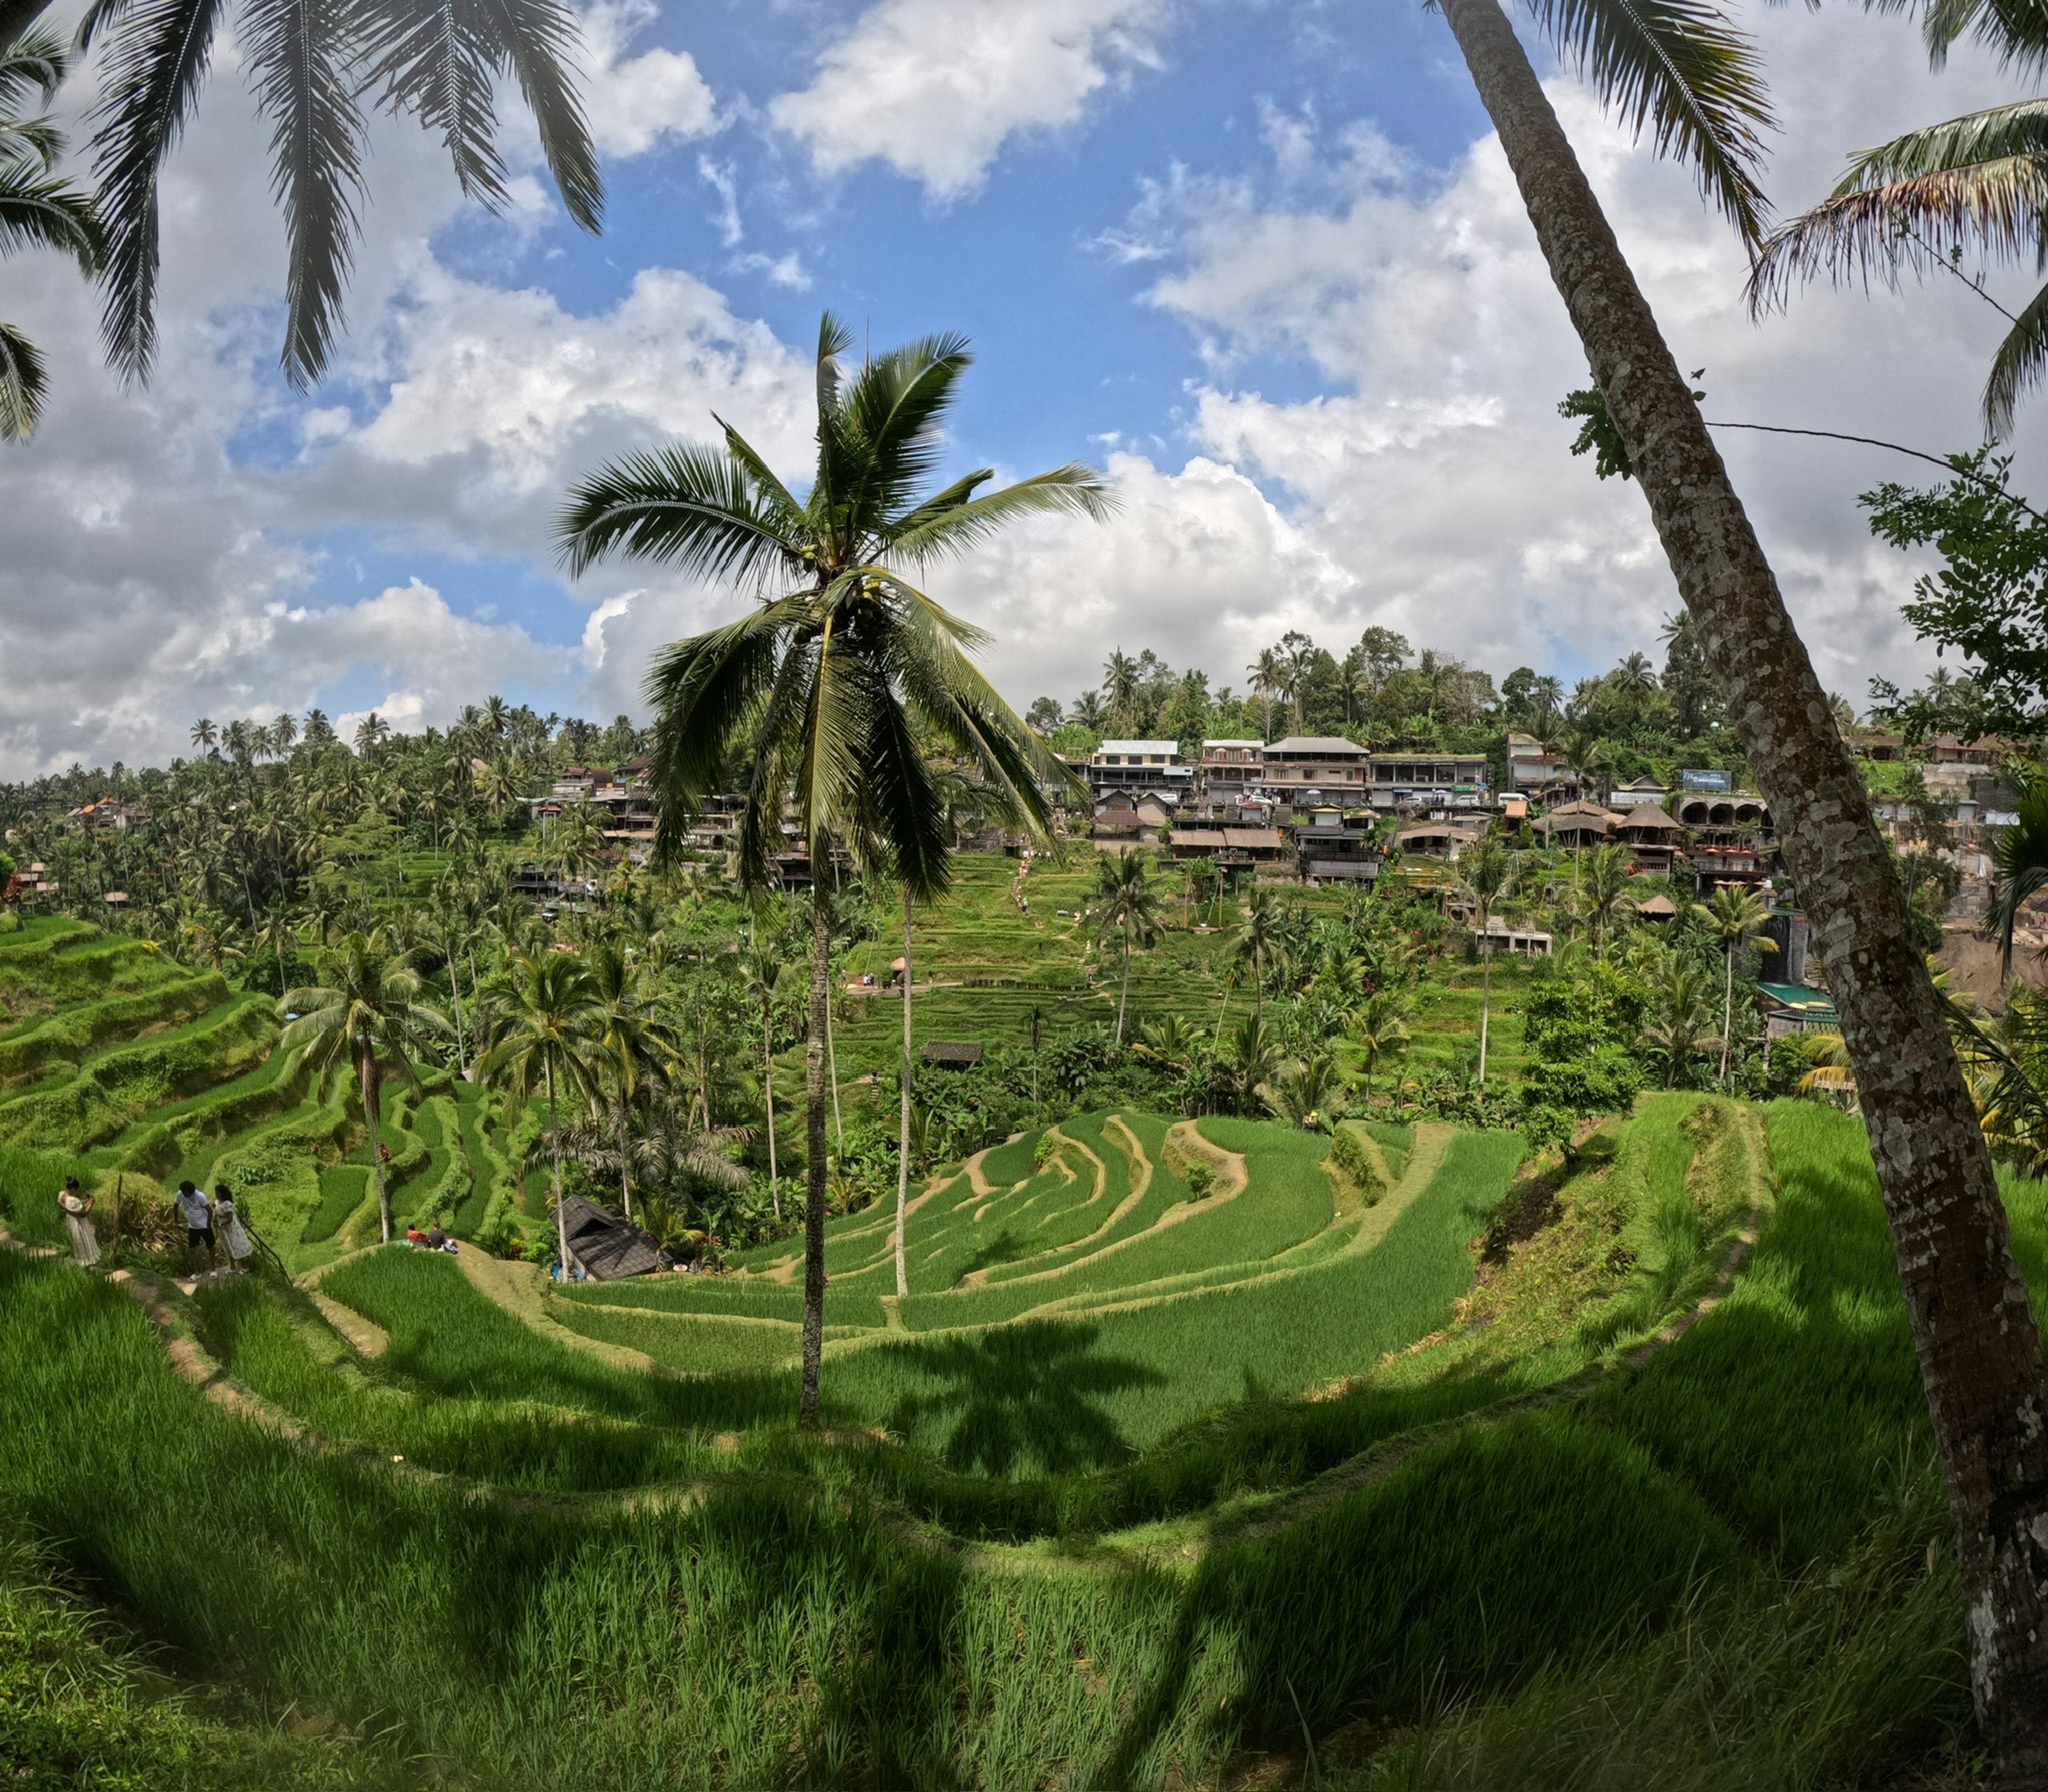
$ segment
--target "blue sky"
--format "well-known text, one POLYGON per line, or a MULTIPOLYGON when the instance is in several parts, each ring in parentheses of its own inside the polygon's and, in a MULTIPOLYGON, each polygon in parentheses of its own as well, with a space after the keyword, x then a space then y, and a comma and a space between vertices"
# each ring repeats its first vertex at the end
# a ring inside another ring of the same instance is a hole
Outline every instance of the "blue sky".
MULTIPOLYGON (((833 0, 769 6, 590 0, 590 99, 611 196, 601 239, 572 229, 537 175, 529 127, 507 107, 516 204, 502 220, 467 208, 419 132, 382 129, 346 348, 320 390, 294 394, 275 375, 281 244, 266 190, 262 130, 227 58, 167 180, 163 366, 149 390, 128 391, 99 368, 76 274, 47 256, 7 264, 5 313, 43 341, 60 377, 46 429, 5 463, 16 501, 0 513, 0 774, 173 751, 194 716, 379 708, 405 727, 443 721, 492 688, 567 713, 637 710, 640 671, 659 643, 731 612, 732 595, 627 565, 563 583, 546 526, 565 484, 610 454, 732 420, 797 478, 807 460, 809 356, 826 304, 883 345, 932 330, 964 331, 977 353, 948 456, 1014 474, 1076 457, 1104 464, 1123 501, 1114 524, 1035 526, 948 571, 941 595, 995 634, 987 663, 1013 700, 1074 696, 1113 646, 1147 646, 1235 684, 1259 645, 1297 627, 1340 649, 1376 623, 1503 673, 1520 662, 1575 677, 1653 642, 1674 595, 1638 494, 1570 459, 1556 401, 1584 372, 1503 165, 1439 16, 1406 2, 1286 6, 1222 0, 833 0)), ((1580 87, 1553 70, 1550 91, 1684 364, 1702 365, 1720 414, 1888 436, 1937 449, 1967 444, 1996 320, 1954 287, 1897 295, 1809 294, 1760 324, 1741 305, 1742 258, 1679 173, 1616 131, 1580 87)), ((1898 622, 1914 566, 1868 539, 1854 495, 1904 465, 1751 436, 1727 450, 1827 684, 1859 697, 1871 673, 1916 678, 1926 657, 1898 622)), ((1967 56, 1932 76, 1907 21, 1751 10, 1784 118, 1767 180, 1787 205, 1818 197, 1851 148, 2011 91, 1967 56)))

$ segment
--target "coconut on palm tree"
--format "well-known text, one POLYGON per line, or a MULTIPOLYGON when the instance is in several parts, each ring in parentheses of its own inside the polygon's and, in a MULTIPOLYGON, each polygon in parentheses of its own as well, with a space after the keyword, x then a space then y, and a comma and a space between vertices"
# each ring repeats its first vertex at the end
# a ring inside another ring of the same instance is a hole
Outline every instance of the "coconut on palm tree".
POLYGON ((971 359, 960 337, 930 337, 845 369, 852 334, 828 313, 821 323, 816 359, 817 458, 811 488, 801 501, 730 425, 719 448, 685 444, 624 456, 573 487, 558 529, 565 561, 576 572, 611 555, 632 556, 736 587, 758 601, 739 620, 673 644, 658 655, 647 685, 655 712, 650 779, 661 808, 656 855, 672 859, 706 796, 737 774, 743 800, 735 837, 739 880, 755 893, 778 886, 785 813, 809 859, 813 896, 810 1035, 805 1061, 808 1148, 801 1423, 817 1423, 827 1196, 825 1061, 836 844, 871 874, 894 873, 917 900, 931 901, 949 884, 948 818, 922 746, 928 743, 972 766, 993 801, 1042 834, 1050 827, 1045 788, 1070 782, 1069 775, 971 662, 985 635, 941 607, 912 580, 1023 516, 1107 514, 1111 496, 1094 470, 1073 463, 986 493, 993 469, 981 468, 928 492, 941 448, 941 427, 971 359))
MULTIPOLYGON (((1783 853, 1827 965, 1873 1147, 1953 1517, 1970 1625, 1972 1685, 1980 1719, 2007 1771, 2048 1775, 2048 1557, 2037 1540, 2048 1524, 2048 1367, 1973 1103, 1860 775, 1841 739, 1767 558, 1697 407, 1542 86, 1498 0, 1440 0, 1650 514, 1758 784, 1771 801, 1783 853)), ((1538 21, 1627 120, 1693 165, 1705 189, 1752 246, 1763 235, 1755 169, 1768 114, 1753 45, 1705 0, 1647 9, 1618 0, 1534 0, 1538 21)), ((1989 16, 1980 6, 1935 10, 1968 29, 1989 16)))
POLYGON ((317 1084, 328 1083, 345 1073, 352 1075, 362 1109, 378 1195, 382 1241, 390 1242, 392 1217, 382 1150, 382 1088, 394 1074, 417 1088, 419 1080, 411 1059, 427 1044, 427 1034, 441 1024, 438 1013, 422 1003, 423 981, 405 952, 383 930, 350 936, 339 948, 323 954, 324 982, 285 991, 279 999, 279 1011, 292 1016, 279 1037, 281 1049, 301 1051, 317 1084))
MULTIPOLYGON (((71 254, 88 277, 97 273, 103 246, 99 221, 89 196, 55 173, 64 141, 45 116, 32 115, 35 101, 47 107, 69 68, 69 53, 62 39, 37 29, 0 47, 0 249, 40 246, 71 254)), ((16 328, 0 321, 0 440, 23 440, 33 432, 48 388, 45 364, 34 344, 16 328)))

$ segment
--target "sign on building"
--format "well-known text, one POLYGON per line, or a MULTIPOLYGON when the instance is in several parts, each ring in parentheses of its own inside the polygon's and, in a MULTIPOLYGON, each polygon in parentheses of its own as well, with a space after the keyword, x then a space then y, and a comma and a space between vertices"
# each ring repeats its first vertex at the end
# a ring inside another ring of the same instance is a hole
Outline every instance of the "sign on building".
POLYGON ((1679 773, 1681 790, 1709 793, 1728 793, 1732 790, 1732 774, 1728 770, 1716 769, 1683 769, 1679 773))

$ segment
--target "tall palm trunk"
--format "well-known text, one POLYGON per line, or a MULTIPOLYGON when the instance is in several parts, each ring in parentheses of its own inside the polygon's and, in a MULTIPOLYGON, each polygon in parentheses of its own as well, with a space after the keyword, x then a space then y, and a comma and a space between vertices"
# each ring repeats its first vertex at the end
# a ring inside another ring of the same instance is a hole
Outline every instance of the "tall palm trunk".
POLYGON ((1483 1088, 1486 1081, 1490 1003, 1491 941, 1488 931, 1490 917, 1482 913, 1480 948, 1483 969, 1482 1006, 1478 1069, 1478 1084, 1483 1088))
POLYGON ((551 1060, 545 1069, 545 1084, 553 1171, 553 1191, 558 1238, 558 1259, 562 1282, 566 1286, 570 1277, 570 1258, 567 1241, 565 1216, 563 1211, 563 1184, 560 1137, 557 1119, 554 1068, 551 1060))
POLYGON ((775 1129, 771 1021, 769 1003, 763 1000, 764 1088, 766 1101, 766 1128, 771 1181, 771 1202, 775 1220, 779 1226, 782 1220, 775 1129))
POLYGON ((1744 750, 1778 820, 1782 848, 1825 962, 1858 1084, 1946 1482, 1969 1619, 1973 1694, 1980 1717, 2008 1775, 2048 1775, 2048 1389, 2040 1336, 2013 1254, 1990 1158, 1924 962, 1912 943, 1906 904, 1857 777, 1760 546, 1681 374, 1522 49, 1495 0, 1441 0, 1498 134, 1546 259, 1637 475, 1682 595, 1724 687, 1744 750))
POLYGON ((390 1243, 393 1234, 393 1219, 382 1153, 381 1123, 381 1102, 374 1054, 366 1049, 358 1059, 364 1119, 370 1138, 370 1149, 378 1201, 382 1243, 390 1243))
POLYGON ((1728 1081, 1732 1030, 1732 967, 1736 948, 1734 941, 1729 940, 1725 945, 1724 1022, 1719 1080, 1724 1090, 1728 1081))
POLYGON ((799 1425, 806 1429, 817 1428, 824 1289, 824 1230, 827 1195, 826 1102, 831 931, 829 899, 822 884, 813 884, 813 952, 810 993, 810 1022, 805 1061, 807 1144, 804 1293, 799 1425))
POLYGON ((913 1049, 912 992, 913 980, 911 894, 907 882, 903 894, 904 968, 902 997, 903 1012, 899 1129, 899 1169, 894 1241, 896 1291, 899 1298, 908 1294, 905 1233, 911 1141, 913 1049))
POLYGON ((1131 959, 1130 925, 1127 920, 1123 937, 1122 979, 1116 1032, 1116 1043, 1120 1046, 1124 1028, 1131 959))

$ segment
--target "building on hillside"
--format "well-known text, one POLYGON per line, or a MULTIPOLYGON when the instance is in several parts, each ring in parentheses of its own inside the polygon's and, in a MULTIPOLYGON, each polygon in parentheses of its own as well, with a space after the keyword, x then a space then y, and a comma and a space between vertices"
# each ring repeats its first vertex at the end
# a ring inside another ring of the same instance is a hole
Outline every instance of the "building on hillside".
POLYGON ((1703 900, 1710 897, 1716 886, 1728 885, 1756 889, 1769 884, 1775 868, 1775 848, 1768 843, 1751 843, 1728 844, 1693 844, 1688 849, 1687 858, 1697 896, 1703 900))
POLYGON ((1662 809, 1644 806, 1622 812, 1612 831, 1612 837, 1629 848, 1635 870, 1660 874, 1670 872, 1686 840, 1683 826, 1662 809))
POLYGON ((1511 730, 1506 735, 1507 782, 1510 789, 1530 794, 1556 784, 1561 779, 1576 783, 1576 776, 1564 766, 1556 754, 1545 748, 1534 736, 1511 730))
POLYGON ((1486 755, 1476 754, 1375 753, 1368 756, 1369 800, 1374 809, 1419 814, 1453 810, 1478 810, 1490 806, 1490 769, 1486 755))
POLYGON ((2008 750, 2007 743, 1992 738, 1965 742, 1949 733, 1929 742, 1927 748, 1927 759, 1934 765, 1958 765, 1989 768, 2008 750))
POLYGON ((1098 798, 1118 791, 1135 797, 1155 793, 1166 798, 1170 806, 1177 806, 1193 791, 1197 769, 1181 760, 1177 740, 1111 739, 1104 741, 1087 759, 1069 762, 1098 798))
POLYGON ((1674 818, 1692 834, 1710 844, 1736 844, 1741 837, 1768 839, 1773 833, 1771 813, 1766 801, 1755 793, 1730 791, 1696 791, 1682 789, 1670 807, 1674 818))
POLYGON ((1363 802, 1367 754, 1365 748, 1340 736, 1290 736, 1265 747, 1262 787, 1278 801, 1306 809, 1324 802, 1360 805, 1363 802))
POLYGON ((1247 798, 1262 788, 1264 773, 1265 746, 1262 741, 1232 738, 1204 739, 1194 798, 1198 806, 1212 815, 1217 808, 1241 808, 1247 798))
POLYGON ((1904 758, 1905 743, 1902 736, 1875 730, 1859 728, 1848 731, 1845 739, 1852 754, 1880 762, 1895 762, 1904 758))
POLYGON ((1328 879, 1369 882, 1377 878, 1383 858, 1373 825, 1348 824, 1341 811, 1332 805, 1319 807, 1291 831, 1302 877, 1311 883, 1328 879))
POLYGON ((643 757, 617 769, 571 766, 556 777, 548 793, 527 799, 529 813, 536 824, 588 802, 605 813, 602 835, 610 846, 638 863, 646 863, 657 832, 657 805, 646 776, 649 762, 643 757))
POLYGON ((603 1281, 623 1278, 669 1268, 673 1261, 647 1235, 615 1214, 580 1196, 565 1193, 560 1206, 560 1223, 571 1263, 581 1266, 590 1280, 603 1281))
POLYGON ((1498 916, 1489 916, 1485 929, 1473 927, 1469 930, 1476 946, 1483 944, 1492 951, 1504 950, 1524 956, 1550 956, 1553 950, 1553 936, 1546 931, 1512 926, 1498 916))
POLYGON ((1623 817, 1592 801, 1577 799, 1548 813, 1538 823, 1547 845, 1567 850, 1582 851, 1605 845, 1623 817))
POLYGON ((1479 827, 1443 821, 1419 823, 1394 832, 1391 843, 1395 849, 1408 854, 1445 858, 1454 863, 1464 850, 1478 845, 1484 831, 1479 827))
POLYGON ((65 821, 82 828, 126 833, 148 821, 146 812, 107 797, 67 812, 65 821))
POLYGON ((1226 873, 1270 871, 1284 866, 1287 854, 1287 840, 1280 829, 1269 827, 1177 827, 1170 836, 1170 855, 1179 862, 1205 858, 1226 873))
POLYGON ((1776 951, 1767 956, 1764 962, 1777 982, 1791 985, 1808 985, 1819 973, 1818 959, 1810 950, 1810 925, 1804 913, 1782 904, 1775 908, 1764 927, 1764 933, 1775 944, 1776 951))
POLYGON ((979 1064, 984 1057, 984 1048, 980 1043, 970 1041, 931 1041, 920 1049, 920 1057, 926 1062, 941 1068, 964 1070, 979 1064))
POLYGON ((1654 777, 1644 776, 1610 792, 1606 806, 1612 810, 1623 812, 1645 807, 1665 808, 1671 791, 1654 777))
POLYGON ((1808 1032, 1839 1032, 1841 1026, 1838 1012, 1827 995, 1803 984, 1790 984, 1759 981, 1755 987, 1757 1005, 1764 1018, 1766 1038, 1771 1040, 1808 1032))
POLYGON ((1677 906, 1670 897, 1658 894, 1634 902, 1634 912, 1639 919, 1660 923, 1674 919, 1678 913, 1677 906))

